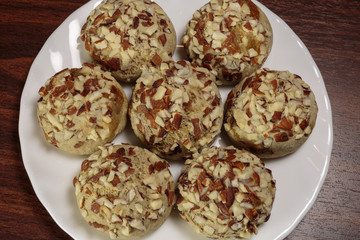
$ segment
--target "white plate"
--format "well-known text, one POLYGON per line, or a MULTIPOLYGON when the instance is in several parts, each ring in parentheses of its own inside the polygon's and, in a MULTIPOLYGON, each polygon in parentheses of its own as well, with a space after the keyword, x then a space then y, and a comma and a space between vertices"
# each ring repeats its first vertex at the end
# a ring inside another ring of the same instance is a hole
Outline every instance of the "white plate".
MULTIPOLYGON (((67 154, 53 147, 46 142, 36 118, 36 102, 38 98, 38 91, 45 81, 55 73, 65 68, 80 67, 82 62, 90 60, 84 50, 79 37, 79 32, 88 14, 100 1, 96 0, 89 2, 69 16, 47 40, 32 65, 22 94, 19 121, 19 133, 24 164, 36 194, 41 202, 59 226, 71 236, 76 239, 107 239, 106 235, 94 230, 87 224, 78 211, 72 182, 73 178, 79 171, 81 162, 84 158, 67 154)), ((326 176, 330 159, 333 137, 331 107, 321 74, 309 52, 302 42, 286 23, 260 3, 256 2, 270 19, 274 34, 274 44, 270 55, 264 66, 278 70, 288 70, 301 76, 311 87, 315 94, 319 109, 316 126, 312 134, 305 144, 295 153, 287 157, 266 162, 266 166, 272 170, 277 183, 277 192, 270 220, 259 228, 259 233, 252 239, 283 239, 294 229, 311 207, 315 200, 326 176)), ((185 29, 185 25, 191 17, 193 12, 207 2, 207 0, 185 0, 179 1, 171 0, 157 0, 173 21, 178 37, 178 43, 185 29)), ((177 240, 206 239, 193 231, 174 211, 161 228, 145 239, 159 240, 172 238, 177 240)), ((128 124, 127 128, 115 139, 115 143, 127 142, 131 144, 140 144, 128 124)), ((179 175, 181 163, 171 163, 171 169, 175 178, 179 175)), ((220 145, 230 144, 224 133, 220 135, 215 144, 220 145)), ((175 55, 177 61, 184 55, 183 49, 178 48, 175 55)), ((220 87, 223 100, 224 101, 230 88, 220 87)), ((129 98, 131 93, 131 85, 123 85, 129 98)))

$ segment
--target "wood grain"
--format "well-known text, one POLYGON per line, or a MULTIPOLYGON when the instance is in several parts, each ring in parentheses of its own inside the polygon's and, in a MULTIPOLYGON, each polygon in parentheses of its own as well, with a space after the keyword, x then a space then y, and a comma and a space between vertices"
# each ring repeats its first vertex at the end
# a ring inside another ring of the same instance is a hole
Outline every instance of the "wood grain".
MULTIPOLYGON (((331 240, 346 239, 360 239, 360 148, 357 142, 360 135, 360 23, 360 0, 259 0, 266 6, 285 21, 303 41, 308 48, 322 73, 332 106, 334 133, 333 150, 328 175, 313 207, 295 229, 286 239, 327 239, 331 240)), ((51 0, 1 0, 0 5, 0 96, 1 131, 0 138, 0 190, 1 194, 0 209, 0 239, 72 239, 59 228, 36 197, 23 165, 18 136, 18 121, 21 93, 30 67, 39 50, 50 35, 69 15, 88 1, 51 0)))

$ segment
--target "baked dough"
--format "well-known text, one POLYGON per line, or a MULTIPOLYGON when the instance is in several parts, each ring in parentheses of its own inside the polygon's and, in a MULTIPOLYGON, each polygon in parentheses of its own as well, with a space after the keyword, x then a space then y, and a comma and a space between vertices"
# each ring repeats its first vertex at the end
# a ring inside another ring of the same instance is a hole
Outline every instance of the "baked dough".
POLYGON ((128 145, 108 145, 102 147, 82 163, 80 173, 74 179, 75 190, 77 201, 81 214, 90 225, 100 231, 108 233, 110 238, 127 239, 133 239, 143 237, 149 234, 159 228, 169 215, 176 201, 174 191, 175 186, 173 178, 169 170, 169 166, 167 162, 149 151, 139 147, 128 145))
POLYGON ((268 19, 261 9, 256 6, 251 0, 212 0, 195 12, 192 19, 188 22, 186 32, 182 39, 186 51, 189 57, 197 63, 209 69, 217 71, 218 84, 234 85, 260 68, 267 58, 272 46, 272 29, 268 19))
POLYGON ((81 38, 85 44, 85 48, 91 57, 113 73, 114 77, 119 81, 129 82, 134 81, 141 75, 141 67, 147 64, 158 64, 163 60, 170 60, 176 46, 176 35, 175 30, 171 21, 161 7, 154 2, 146 0, 104 0, 91 12, 81 31, 81 38))
POLYGON ((228 147, 216 147, 206 148, 199 154, 195 154, 193 158, 186 161, 184 169, 179 178, 177 185, 177 207, 182 218, 188 222, 193 229, 209 238, 220 239, 235 239, 250 238, 253 233, 257 233, 258 227, 269 219, 276 190, 276 183, 272 176, 271 171, 265 167, 263 162, 256 156, 245 150, 240 150, 230 146, 228 147))
POLYGON ((69 153, 82 155, 93 153, 100 146, 113 140, 114 137, 124 129, 127 120, 126 116, 128 105, 128 101, 122 88, 118 82, 112 77, 110 72, 103 72, 100 67, 90 63, 84 63, 81 68, 64 69, 48 79, 44 86, 40 88, 39 93, 40 97, 37 103, 37 114, 40 125, 45 135, 47 141, 53 145, 69 153))
POLYGON ((163 62, 159 68, 152 67, 145 69, 142 75, 138 80, 134 88, 129 108, 129 114, 132 127, 135 133, 141 141, 145 143, 155 153, 168 159, 172 158, 187 157, 205 146, 210 146, 221 131, 223 116, 223 107, 220 94, 215 83, 215 77, 207 69, 199 67, 189 62, 185 61, 173 62, 163 62))
POLYGON ((314 95, 309 85, 304 82, 301 77, 288 71, 277 71, 266 69, 260 69, 255 73, 244 81, 233 88, 229 94, 225 106, 226 110, 224 124, 224 128, 230 137, 237 146, 246 148, 257 154, 262 158, 274 158, 284 156, 297 150, 309 137, 315 125, 318 109, 314 95))

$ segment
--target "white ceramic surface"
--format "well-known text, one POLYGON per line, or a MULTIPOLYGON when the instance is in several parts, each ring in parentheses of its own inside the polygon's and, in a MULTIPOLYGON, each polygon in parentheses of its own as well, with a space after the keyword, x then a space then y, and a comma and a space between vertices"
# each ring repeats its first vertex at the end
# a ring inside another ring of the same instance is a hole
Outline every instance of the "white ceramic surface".
MULTIPOLYGON (((88 14, 100 2, 98 0, 89 2, 69 16, 48 39, 32 64, 22 95, 21 102, 19 124, 19 132, 23 161, 27 172, 36 194, 41 202, 59 226, 75 239, 83 240, 100 239, 109 239, 106 235, 94 230, 84 221, 77 208, 72 181, 80 169, 80 164, 85 157, 74 156, 60 151, 47 143, 37 121, 36 114, 36 104, 38 97, 38 91, 45 81, 55 73, 65 68, 80 67, 82 62, 90 60, 85 51, 79 37, 79 32, 88 14)), ((253 239, 261 240, 283 239, 294 229, 311 207, 315 200, 326 176, 330 159, 333 137, 331 107, 321 74, 307 48, 285 22, 261 4, 255 1, 262 9, 270 20, 274 34, 274 42, 272 51, 264 66, 278 70, 288 70, 301 76, 311 87, 315 94, 319 109, 316 126, 312 134, 305 144, 295 153, 284 158, 266 161, 266 166, 273 171, 273 175, 277 181, 277 192, 270 220, 259 228, 259 232, 253 239)), ((185 25, 191 17, 193 12, 207 2, 207 0, 155 0, 167 13, 173 22, 177 32, 178 44, 185 29, 185 25)), ((161 228, 145 239, 150 240, 175 239, 177 240, 206 239, 193 231, 174 211, 161 228)), ((126 130, 119 135, 113 142, 117 143, 126 142, 132 144, 139 144, 128 123, 126 130)), ((179 175, 182 163, 171 163, 171 170, 176 179, 179 175)), ((227 145, 231 144, 223 132, 214 145, 227 145)), ((179 47, 174 57, 177 61, 185 56, 183 48, 179 47)), ((230 88, 226 87, 219 87, 224 101, 230 88)), ((131 85, 122 85, 129 98, 131 94, 131 85)))

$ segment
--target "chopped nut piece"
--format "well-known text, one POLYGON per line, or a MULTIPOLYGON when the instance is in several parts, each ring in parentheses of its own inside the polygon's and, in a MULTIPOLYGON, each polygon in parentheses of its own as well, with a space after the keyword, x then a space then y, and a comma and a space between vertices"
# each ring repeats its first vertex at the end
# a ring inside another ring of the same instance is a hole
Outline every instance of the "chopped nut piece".
POLYGON ((154 62, 155 66, 157 66, 161 65, 162 61, 162 58, 157 54, 155 54, 151 60, 153 64, 154 62))
POLYGON ((150 206, 153 210, 157 210, 161 208, 163 204, 162 201, 163 200, 157 199, 159 200, 155 200, 151 202, 150 201, 150 206))

